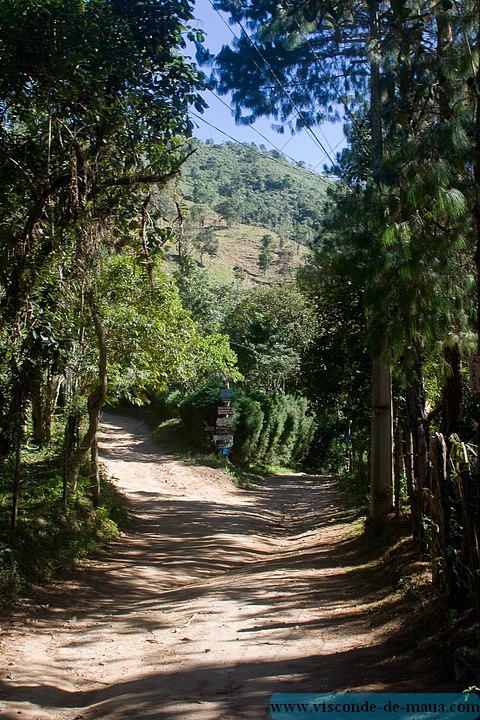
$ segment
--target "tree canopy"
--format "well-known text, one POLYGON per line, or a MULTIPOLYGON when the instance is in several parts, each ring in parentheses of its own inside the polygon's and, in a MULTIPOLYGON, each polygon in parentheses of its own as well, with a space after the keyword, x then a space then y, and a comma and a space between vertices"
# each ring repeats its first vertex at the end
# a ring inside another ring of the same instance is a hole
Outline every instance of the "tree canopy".
POLYGON ((82 463, 95 440, 100 409, 108 395, 125 395, 141 401, 147 386, 164 386, 170 378, 188 380, 231 368, 235 358, 223 337, 202 332, 181 305, 176 289, 154 266, 159 251, 172 234, 155 202, 155 191, 177 174, 189 151, 185 143, 190 133, 189 106, 204 107, 199 92, 203 86, 203 74, 183 56, 186 39, 201 41, 201 34, 191 27, 192 5, 186 1, 52 0, 48 3, 8 0, 1 6, 0 39, 3 61, 0 76, 0 350, 0 461, 14 459, 12 498, 12 533, 16 526, 21 478, 21 451, 30 412, 37 442, 49 442, 51 417, 60 398, 65 413, 63 499, 75 487, 82 463))

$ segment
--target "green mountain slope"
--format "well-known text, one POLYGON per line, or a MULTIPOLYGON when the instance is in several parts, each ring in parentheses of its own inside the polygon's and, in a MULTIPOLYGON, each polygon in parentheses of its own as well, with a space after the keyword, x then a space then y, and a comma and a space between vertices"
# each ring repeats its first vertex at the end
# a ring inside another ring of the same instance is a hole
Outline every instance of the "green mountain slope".
MULTIPOLYGON (((184 251, 190 252, 200 265, 205 265, 218 280, 227 282, 241 278, 247 282, 272 283, 291 277, 306 253, 320 223, 330 181, 288 161, 278 152, 231 142, 220 145, 194 141, 195 152, 184 165, 181 179, 177 189, 184 205, 185 218, 182 242, 184 251), (260 257, 265 247, 264 259, 263 266, 260 257)), ((170 264, 179 259, 172 252, 167 258, 170 264)))

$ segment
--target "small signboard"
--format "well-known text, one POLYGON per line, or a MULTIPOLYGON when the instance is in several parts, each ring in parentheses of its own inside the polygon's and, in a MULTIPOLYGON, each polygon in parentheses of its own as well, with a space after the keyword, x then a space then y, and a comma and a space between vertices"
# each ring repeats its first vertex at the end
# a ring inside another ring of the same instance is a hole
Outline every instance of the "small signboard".
POLYGON ((219 416, 228 415, 233 415, 234 411, 233 407, 229 406, 218 406, 217 411, 219 416))
POLYGON ((216 423, 216 427, 219 428, 231 428, 232 426, 232 417, 218 417, 216 423))
POLYGON ((233 435, 226 435, 228 434, 223 435, 219 435, 215 434, 217 435, 213 435, 213 441, 223 447, 229 447, 229 446, 233 445, 233 435))
POLYGON ((223 388, 219 390, 221 400, 229 400, 233 398, 234 397, 234 393, 233 389, 229 388, 223 388))
POLYGON ((480 393, 480 355, 470 357, 469 367, 470 385, 471 391, 475 393, 480 393))

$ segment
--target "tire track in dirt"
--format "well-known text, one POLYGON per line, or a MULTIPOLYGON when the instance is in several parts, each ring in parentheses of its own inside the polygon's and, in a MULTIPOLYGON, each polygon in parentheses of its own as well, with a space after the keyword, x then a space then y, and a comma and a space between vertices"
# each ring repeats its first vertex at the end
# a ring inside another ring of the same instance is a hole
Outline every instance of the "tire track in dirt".
POLYGON ((340 519, 338 492, 330 478, 299 474, 270 477, 255 490, 238 490, 223 472, 208 467, 189 465, 163 453, 150 439, 148 429, 139 420, 111 415, 103 419, 101 441, 103 460, 130 501, 133 526, 122 537, 81 567, 39 593, 35 603, 19 609, 3 632, 3 670, 0 682, 0 716, 6 720, 85 720, 134 718, 138 720, 261 720, 269 718, 268 703, 271 693, 362 690, 419 691, 417 671, 397 651, 384 628, 372 624, 372 614, 384 599, 376 588, 374 568, 358 560, 354 530, 340 519))

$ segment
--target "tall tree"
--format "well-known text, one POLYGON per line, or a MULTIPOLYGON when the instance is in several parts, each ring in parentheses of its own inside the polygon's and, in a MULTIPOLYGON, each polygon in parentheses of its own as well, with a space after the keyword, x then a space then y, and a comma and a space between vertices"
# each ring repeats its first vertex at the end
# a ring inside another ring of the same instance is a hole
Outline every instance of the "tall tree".
MULTIPOLYGON (((100 319, 93 299, 100 246, 122 247, 135 226, 138 252, 150 263, 154 230, 149 209, 149 186, 164 182, 176 172, 185 154, 181 145, 190 131, 188 104, 203 105, 197 93, 202 85, 201 74, 179 54, 187 35, 200 39, 186 25, 192 16, 190 2, 169 0, 120 2, 105 0, 56 0, 46 3, 35 0, 5 0, 0 19, 0 44, 3 60, 0 76, 0 203, 3 211, 0 227, 0 317, 3 359, 10 369, 0 388, 0 457, 4 457, 20 445, 24 418, 39 360, 31 349, 38 346, 37 338, 50 337, 51 345, 71 342, 58 325, 54 337, 44 332, 43 318, 33 300, 51 271, 58 273, 57 290, 77 288, 100 338, 100 319)), ((99 384, 103 386, 103 360, 99 367, 99 384)))
POLYGON ((230 308, 224 320, 224 326, 231 339, 232 345, 238 356, 240 370, 249 386, 268 391, 281 389, 290 391, 296 387, 302 357, 311 343, 315 329, 315 317, 309 303, 299 290, 292 285, 285 284, 280 287, 256 287, 244 290, 236 304, 230 308))

